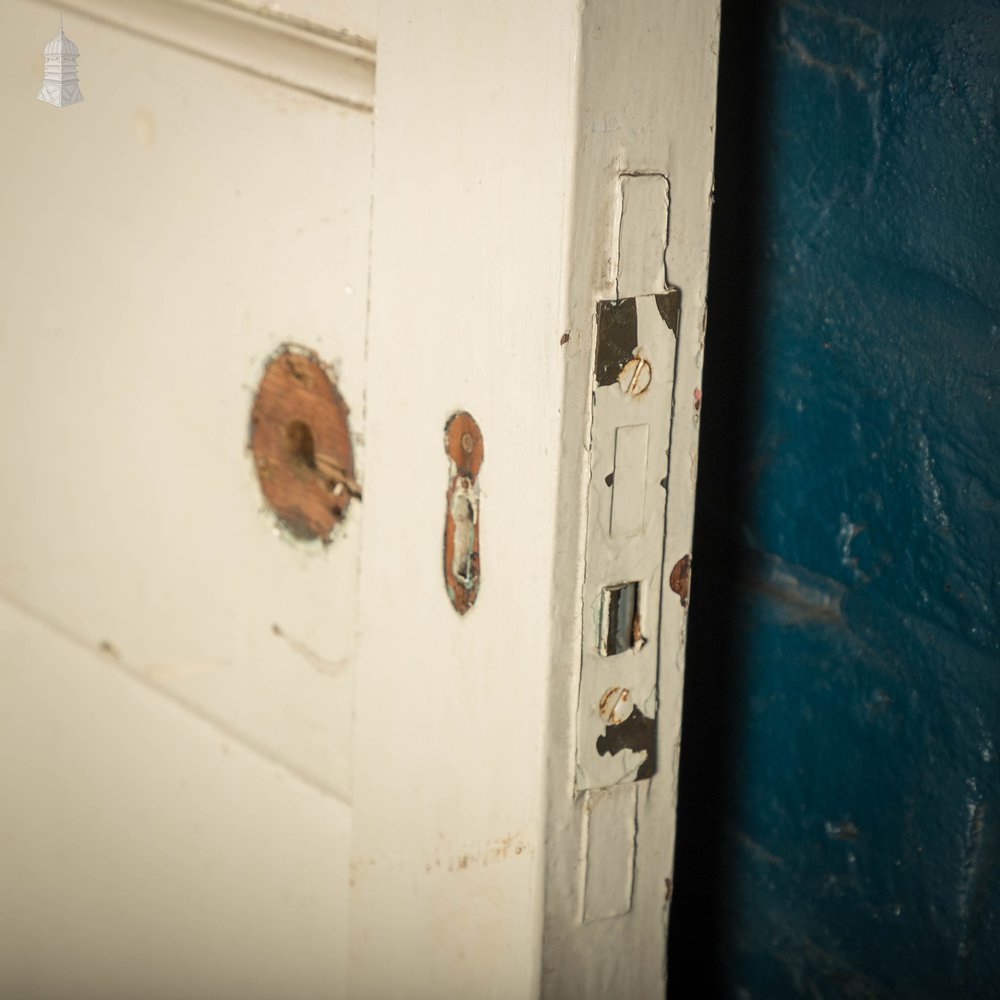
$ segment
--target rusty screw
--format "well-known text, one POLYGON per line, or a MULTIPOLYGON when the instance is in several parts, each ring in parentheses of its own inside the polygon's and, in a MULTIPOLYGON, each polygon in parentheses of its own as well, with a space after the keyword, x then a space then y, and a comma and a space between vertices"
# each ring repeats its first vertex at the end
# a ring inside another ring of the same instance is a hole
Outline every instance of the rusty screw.
POLYGON ((650 386, 652 374, 649 362, 642 358, 634 357, 624 365, 618 377, 618 382, 623 392, 633 397, 642 394, 650 386))
POLYGON ((603 720, 610 725, 620 725, 631 715, 632 707, 630 692, 627 688, 614 687, 605 692, 599 703, 599 712, 603 720))

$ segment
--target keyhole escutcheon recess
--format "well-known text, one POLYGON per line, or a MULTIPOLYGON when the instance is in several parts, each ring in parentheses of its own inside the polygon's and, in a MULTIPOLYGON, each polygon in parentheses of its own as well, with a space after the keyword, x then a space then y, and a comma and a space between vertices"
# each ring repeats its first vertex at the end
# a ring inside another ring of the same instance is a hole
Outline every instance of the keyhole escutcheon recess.
POLYGON ((334 528, 342 521, 352 498, 361 498, 361 489, 356 480, 348 416, 348 409, 326 367, 312 351, 286 345, 268 361, 252 407, 249 444, 260 486, 266 503, 292 535, 303 540, 317 539, 328 545, 334 528))
POLYGON ((449 599, 457 612, 462 616, 474 605, 478 594, 481 570, 479 539, 479 488, 478 477, 484 454, 483 437, 477 422, 468 412, 460 411, 451 416, 445 426, 445 450, 449 460, 449 481, 446 499, 446 519, 444 539, 444 579, 449 599))

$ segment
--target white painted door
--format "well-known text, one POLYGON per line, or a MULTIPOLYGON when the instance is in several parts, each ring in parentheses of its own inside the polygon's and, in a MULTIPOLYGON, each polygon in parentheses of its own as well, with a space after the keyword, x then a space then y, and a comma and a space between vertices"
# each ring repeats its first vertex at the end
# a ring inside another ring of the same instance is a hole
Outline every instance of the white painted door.
POLYGON ((43 46, 59 27, 51 0, 3 0, 0 9, 0 260, 4 269, 0 316, 0 997, 428 999, 662 997, 664 982, 712 181, 717 2, 681 0, 381 0, 376 75, 374 6, 361 0, 65 0, 66 32, 78 46, 83 103, 59 109, 36 101, 43 46), (269 359, 287 343, 310 349, 329 365, 350 412, 354 467, 337 464, 291 420, 285 456, 308 481, 360 492, 328 547, 291 538, 266 509, 247 445, 256 389, 269 359))
POLYGON ((247 447, 249 410, 267 358, 285 342, 307 345, 334 367, 349 413, 361 464, 374 66, 374 7, 366 2, 303 0, 281 16, 238 3, 137 0, 66 0, 64 30, 77 46, 83 103, 59 109, 34 99, 41 82, 41 49, 59 28, 59 7, 31 0, 3 0, 0 10, 0 257, 2 261, 0 406, 0 796, 0 995, 14 998, 340 997, 345 981, 353 662, 356 643, 359 505, 354 504, 330 547, 291 541, 265 509, 247 447))
POLYGON ((712 0, 437 0, 381 0, 379 39, 366 469, 357 697, 350 968, 357 997, 634 999, 663 997, 686 619, 711 202, 718 7, 712 0), (483 455, 478 474, 479 585, 474 608, 459 617, 443 592, 440 544, 450 469, 442 436, 455 410, 469 411, 482 431, 483 455), (625 582, 637 585, 641 613, 627 650, 603 656, 601 592, 625 582), (603 309, 628 297, 641 326, 614 368, 595 379, 603 309), (635 688, 643 713, 627 735, 599 713, 606 691, 635 688), (645 394, 622 392, 623 374, 635 351, 654 371, 645 394), (646 444, 619 457, 617 429, 646 444))

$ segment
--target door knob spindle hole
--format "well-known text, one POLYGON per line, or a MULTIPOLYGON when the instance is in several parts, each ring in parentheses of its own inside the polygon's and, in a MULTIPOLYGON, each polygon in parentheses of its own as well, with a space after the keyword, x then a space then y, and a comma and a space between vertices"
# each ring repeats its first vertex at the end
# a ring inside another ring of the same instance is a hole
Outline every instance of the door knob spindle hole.
POLYGON ((285 432, 287 452, 293 463, 302 470, 317 471, 315 452, 315 446, 312 432, 308 425, 299 420, 293 420, 286 427, 285 432))

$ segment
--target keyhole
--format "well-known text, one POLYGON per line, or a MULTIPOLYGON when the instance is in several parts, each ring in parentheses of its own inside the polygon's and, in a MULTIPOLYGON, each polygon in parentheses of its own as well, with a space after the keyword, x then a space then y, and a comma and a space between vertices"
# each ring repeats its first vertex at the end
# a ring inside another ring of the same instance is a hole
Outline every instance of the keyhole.
MULTIPOLYGON (((454 525, 454 545, 452 571, 457 581, 467 589, 471 589, 474 581, 472 569, 472 559, 474 548, 475 526, 475 513, 467 496, 456 492, 452 505, 452 517, 454 525)), ((466 490, 468 489, 467 483, 462 483, 466 490)))
POLYGON ((305 469, 316 471, 315 450, 313 435, 308 425, 301 421, 295 420, 288 424, 285 431, 286 439, 286 445, 289 456, 294 464, 305 469))

